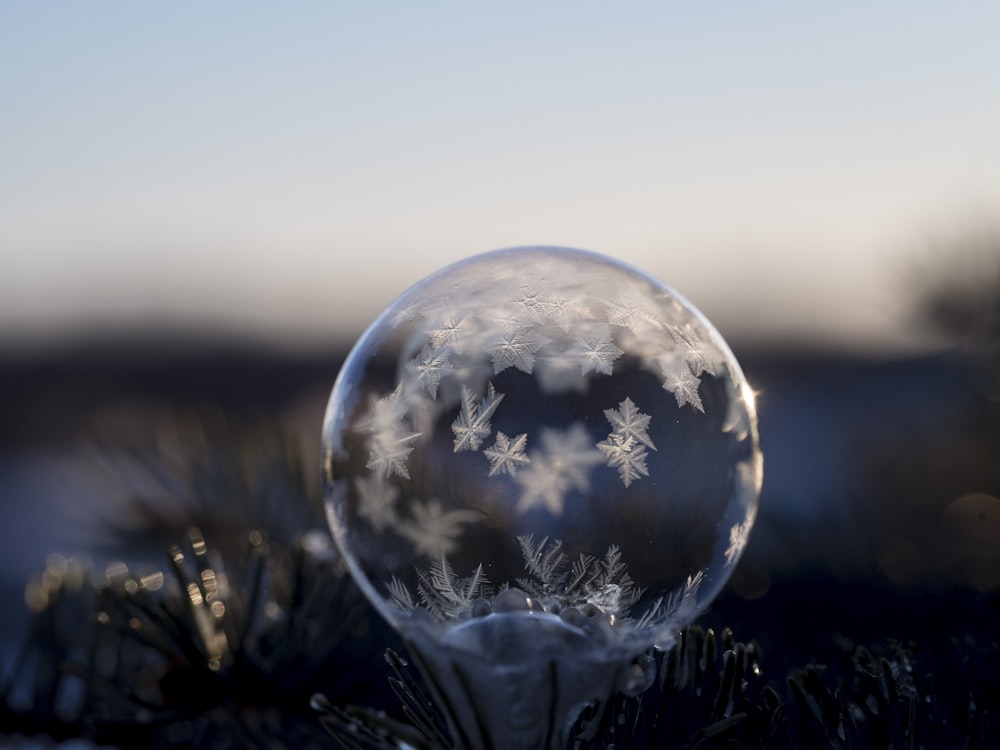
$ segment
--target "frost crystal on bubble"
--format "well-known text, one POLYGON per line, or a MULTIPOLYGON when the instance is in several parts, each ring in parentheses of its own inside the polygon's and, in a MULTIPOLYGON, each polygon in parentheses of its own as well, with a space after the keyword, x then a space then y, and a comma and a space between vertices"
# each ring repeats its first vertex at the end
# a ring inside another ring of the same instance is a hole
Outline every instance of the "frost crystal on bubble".
POLYGON ((551 541, 547 536, 537 543, 531 534, 517 537, 527 576, 517 579, 517 583, 526 592, 540 601, 555 597, 564 605, 592 604, 611 614, 622 617, 643 596, 644 590, 636 586, 628 572, 619 547, 611 544, 602 559, 589 555, 581 554, 572 562, 563 552, 563 541, 556 539, 551 541))
POLYGON ((522 513, 542 506, 555 515, 562 515, 564 508, 565 495, 572 489, 585 492, 590 489, 589 473, 592 468, 603 461, 601 453, 592 444, 590 435, 582 424, 578 422, 565 431, 548 428, 541 429, 541 450, 530 453, 530 464, 517 474, 517 480, 523 490, 516 509, 522 513))
POLYGON ((647 448, 657 450, 648 433, 651 417, 639 411, 630 398, 626 397, 619 405, 618 409, 608 409, 603 412, 613 429, 607 438, 596 445, 607 460, 608 466, 617 470, 625 487, 629 487, 633 481, 649 474, 646 459, 648 455, 647 448))
POLYGON ((417 591, 421 604, 436 616, 447 619, 455 619, 470 611, 474 602, 478 599, 493 596, 493 587, 483 571, 483 565, 479 564, 468 577, 458 577, 447 560, 443 557, 432 562, 427 570, 417 569, 418 580, 417 591))
POLYGON ((752 516, 747 518, 742 522, 731 527, 729 535, 729 543, 726 549, 725 554, 726 563, 730 565, 734 564, 745 548, 748 541, 754 519, 752 516))
POLYGON ((609 467, 617 469, 620 477, 625 487, 629 487, 632 481, 644 476, 649 476, 646 460, 648 453, 644 445, 639 444, 632 436, 624 437, 616 433, 611 433, 606 440, 600 442, 595 446, 605 455, 609 467))
POLYGON ((424 347, 416 360, 409 365, 413 372, 416 382, 428 392, 432 399, 436 398, 441 379, 451 368, 449 357, 449 351, 429 344, 424 347))
POLYGON ((545 304, 540 293, 537 289, 530 287, 521 287, 515 298, 515 301, 520 311, 529 319, 536 323, 540 323, 544 320, 545 314, 545 304))
MULTIPOLYGON (((525 575, 516 579, 516 585, 540 607, 558 605, 564 607, 591 605, 621 621, 626 619, 632 607, 641 599, 646 590, 637 586, 630 575, 618 545, 609 545, 602 559, 593 555, 579 554, 574 560, 563 553, 563 541, 544 538, 537 543, 532 535, 524 535, 517 538, 522 557, 525 575)), ((386 584, 393 604, 407 612, 421 608, 443 619, 460 620, 467 618, 478 600, 491 599, 497 591, 485 574, 483 565, 479 563, 469 576, 459 577, 447 558, 443 556, 431 561, 428 567, 416 567, 416 593, 395 576, 386 584)), ((503 591, 511 586, 508 582, 498 587, 503 591)))
POLYGON ((536 354, 550 339, 527 327, 504 320, 500 325, 500 329, 489 345, 488 349, 493 365, 494 373, 497 374, 510 367, 514 367, 523 372, 530 374, 534 365, 536 354))
POLYGON ((446 511, 439 500, 432 499, 425 503, 416 502, 411 505, 413 521, 400 524, 399 530, 402 535, 410 540, 418 553, 430 558, 437 558, 452 553, 457 545, 457 538, 461 533, 461 526, 480 520, 481 514, 471 510, 456 510, 446 511))
POLYGON ((438 326, 430 331, 430 343, 433 348, 438 350, 445 349, 458 349, 463 334, 466 328, 466 317, 448 310, 441 315, 436 324, 438 326))
POLYGON ((700 378, 693 374, 687 360, 674 353, 668 353, 657 358, 660 365, 664 379, 663 388, 674 395, 678 406, 689 404, 698 411, 704 412, 704 407, 698 391, 700 384, 700 378))
POLYGON ((477 450, 485 439, 490 435, 492 430, 490 420, 493 414, 503 399, 505 395, 496 393, 494 386, 490 382, 486 397, 477 403, 476 395, 468 388, 463 386, 463 394, 460 414, 453 424, 452 429, 455 435, 454 444, 454 453, 466 450, 477 450))
POLYGON ((604 410, 605 417, 613 428, 613 433, 622 438, 631 438, 653 450, 656 448, 648 433, 651 416, 640 412, 630 398, 626 397, 624 401, 620 402, 618 409, 610 409, 604 410))
POLYGON ((546 320, 557 326, 567 333, 571 331, 575 322, 587 312, 578 300, 564 297, 558 294, 554 294, 545 299, 542 304, 546 320))
POLYGON ((523 433, 513 438, 509 438, 504 432, 498 430, 494 445, 483 452, 490 462, 489 476, 504 473, 514 477, 519 467, 528 464, 530 460, 525 453, 527 434, 523 433))
POLYGON ((683 356, 694 376, 699 376, 704 373, 715 375, 717 370, 709 358, 709 350, 691 330, 689 325, 684 330, 672 329, 671 334, 680 347, 683 356))
POLYGON ((363 476, 355 479, 354 483, 359 499, 358 515, 363 518, 376 530, 380 530, 394 526, 399 521, 395 509, 395 503, 399 495, 399 488, 386 482, 377 476, 363 476))
POLYGON ((666 597, 660 597, 653 604, 638 620, 636 627, 642 628, 656 622, 678 623, 678 625, 689 622, 696 617, 700 609, 698 602, 698 592, 704 580, 704 571, 700 570, 696 573, 688 576, 684 584, 666 597))
POLYGON ((401 384, 392 394, 380 399, 372 399, 368 416, 362 423, 361 428, 371 434, 368 441, 369 457, 365 467, 385 478, 395 475, 409 479, 409 474, 406 464, 407 459, 414 448, 414 443, 422 434, 408 429, 405 424, 406 407, 401 398, 401 384))
POLYGON ((613 343, 610 330, 606 330, 597 335, 583 335, 569 352, 570 356, 580 361, 582 375, 593 371, 610 376, 613 371, 613 363, 625 352, 613 343))
POLYGON ((646 310, 644 304, 630 295, 603 302, 608 322, 613 325, 630 330, 646 328, 662 328, 660 321, 653 315, 646 310))

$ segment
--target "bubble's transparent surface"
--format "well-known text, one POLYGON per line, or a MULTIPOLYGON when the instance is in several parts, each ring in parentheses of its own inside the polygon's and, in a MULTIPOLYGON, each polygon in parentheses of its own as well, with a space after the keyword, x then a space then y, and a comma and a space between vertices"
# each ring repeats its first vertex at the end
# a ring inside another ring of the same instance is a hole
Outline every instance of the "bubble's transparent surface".
POLYGON ((324 426, 324 462, 328 513, 334 535, 362 588, 390 623, 465 651, 493 650, 499 660, 516 661, 524 639, 504 636, 510 623, 531 617, 546 649, 579 650, 582 643, 610 649, 666 644, 716 596, 740 556, 755 517, 762 471, 752 394, 737 363, 720 335, 689 303, 661 283, 614 260, 585 252, 554 248, 515 248, 473 257, 425 279, 397 299, 364 334, 345 363, 332 394, 324 426))

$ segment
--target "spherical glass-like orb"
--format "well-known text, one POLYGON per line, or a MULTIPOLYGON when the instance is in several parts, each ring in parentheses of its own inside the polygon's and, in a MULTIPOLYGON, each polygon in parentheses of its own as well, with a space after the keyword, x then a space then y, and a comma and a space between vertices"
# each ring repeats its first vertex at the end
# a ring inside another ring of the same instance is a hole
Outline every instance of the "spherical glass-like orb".
POLYGON ((369 327, 344 364, 328 405, 323 434, 327 509, 334 536, 362 589, 394 627, 469 653, 490 649, 490 659, 515 662, 527 652, 593 649, 631 655, 652 644, 667 645, 720 591, 741 554, 756 514, 762 468, 753 395, 731 351, 713 326, 678 293, 635 269, 600 255, 559 248, 516 248, 484 254, 445 268, 406 291, 369 327))

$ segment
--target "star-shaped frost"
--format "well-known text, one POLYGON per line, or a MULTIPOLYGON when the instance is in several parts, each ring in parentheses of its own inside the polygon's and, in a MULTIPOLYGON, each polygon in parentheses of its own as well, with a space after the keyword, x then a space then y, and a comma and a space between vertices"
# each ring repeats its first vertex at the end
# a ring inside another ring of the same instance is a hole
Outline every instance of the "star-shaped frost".
POLYGON ((382 478, 375 476, 355 478, 354 485, 359 498, 358 515, 369 523, 375 531, 379 531, 395 525, 398 519, 395 509, 395 502, 399 494, 399 488, 389 484, 382 478))
POLYGON ((703 373, 716 375, 716 368, 710 360, 711 347, 704 343, 688 324, 682 328, 674 327, 670 328, 671 337, 678 343, 681 354, 687 363, 693 375, 699 376, 703 373))
POLYGON ((652 417, 641 412, 630 398, 626 397, 624 401, 620 402, 618 409, 610 409, 604 410, 604 415, 613 428, 613 433, 623 438, 631 438, 653 450, 657 450, 648 433, 648 428, 652 417))
POLYGON ((361 428, 371 434, 368 440, 369 457, 366 467, 371 469, 384 478, 394 475, 409 478, 406 461, 413 448, 413 444, 422 434, 409 430, 405 423, 406 405, 401 399, 401 384, 392 394, 380 399, 373 398, 370 404, 368 416, 361 422, 361 428))
POLYGON ((523 372, 530 374, 533 368, 536 354, 549 340, 544 336, 529 328, 506 322, 500 325, 500 331, 488 345, 487 349, 490 355, 495 375, 512 366, 523 372))
POLYGON ((439 347, 428 344, 423 348, 418 356, 411 362, 407 366, 417 384, 428 392, 432 399, 436 399, 439 385, 442 377, 452 369, 449 359, 449 350, 443 347, 439 347))
POLYGON ((439 500, 431 499, 427 503, 415 502, 411 507, 414 521, 403 524, 400 528, 400 533, 412 542, 416 552, 432 559, 438 559, 453 552, 457 545, 457 538, 461 533, 462 526, 479 520, 480 514, 475 511, 464 509, 446 511, 439 500))
POLYGON ((414 433, 403 435, 395 435, 387 433, 382 433, 373 436, 369 444, 370 448, 369 459, 365 466, 385 478, 395 474, 408 479, 410 478, 406 462, 413 449, 412 443, 420 437, 420 433, 414 433))
POLYGON ((459 315, 449 309, 443 312, 440 318, 435 321, 434 326, 429 332, 431 345, 436 349, 449 348, 460 353, 463 336, 468 326, 465 316, 459 315))
POLYGON ((649 328, 662 328, 662 323, 653 315, 645 310, 643 305, 637 299, 628 296, 604 301, 603 302, 608 323, 630 330, 649 328))
POLYGON ((554 324, 568 333, 584 312, 584 308, 578 300, 555 294, 546 298, 543 302, 545 317, 546 321, 554 324))
POLYGON ((541 430, 541 450, 532 452, 529 465, 517 474, 517 480, 523 491, 516 510, 523 512, 539 507, 546 507, 553 515, 562 515, 566 493, 573 488, 585 493, 590 487, 589 474, 592 468, 603 461, 602 454, 592 445, 590 435, 581 423, 575 423, 565 431, 546 429, 541 430))
POLYGON ((368 412, 359 424, 359 428, 373 434, 378 434, 384 432, 394 432, 398 430, 400 423, 406 416, 406 405, 402 398, 402 384, 399 384, 393 392, 381 398, 371 395, 368 412))
POLYGON ((596 444, 596 447, 605 455, 609 467, 617 469, 620 477, 625 487, 629 487, 632 481, 643 476, 649 476, 646 460, 648 453, 645 446, 638 443, 632 436, 623 436, 613 431, 607 439, 596 444))
POLYGON ((509 438, 504 432, 498 430, 493 447, 483 450, 484 455, 489 459, 491 465, 489 476, 504 473, 514 477, 520 467, 531 462, 525 453, 527 434, 523 433, 513 438, 509 438))
POLYGON ((582 375, 592 371, 608 375, 612 374, 614 362, 625 352, 613 343, 610 330, 597 335, 582 336, 569 351, 572 356, 580 360, 582 375))
POLYGON ((545 304, 542 295, 537 289, 524 287, 519 290, 515 298, 515 301, 520 311, 528 318, 536 322, 540 323, 544 320, 545 310, 545 304))
POLYGON ((490 419, 504 397, 504 394, 498 394, 490 382, 486 397, 477 403, 476 394, 464 385, 462 403, 459 415, 451 426, 455 435, 454 444, 454 453, 466 450, 477 450, 482 443, 492 432, 490 419))
POLYGON ((679 407, 687 403, 697 410, 704 413, 704 408, 698 391, 700 384, 700 378, 694 375, 685 359, 671 352, 658 358, 664 378, 663 388, 673 394, 679 407))

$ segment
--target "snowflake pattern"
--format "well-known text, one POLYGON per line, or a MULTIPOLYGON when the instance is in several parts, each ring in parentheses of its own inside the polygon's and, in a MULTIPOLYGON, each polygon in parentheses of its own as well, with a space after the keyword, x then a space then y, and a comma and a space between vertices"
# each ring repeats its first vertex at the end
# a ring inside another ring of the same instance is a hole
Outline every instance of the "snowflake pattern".
POLYGON ((425 503, 414 502, 411 507, 413 518, 412 522, 402 523, 398 526, 398 531, 412 542, 417 553, 432 559, 439 558, 453 552, 457 545, 457 539, 461 532, 461 527, 479 520, 481 516, 475 511, 464 509, 446 511, 439 499, 432 499, 425 503))
POLYGON ((414 447, 414 443, 422 434, 408 429, 405 424, 407 411, 405 403, 401 400, 401 387, 397 387, 393 393, 381 399, 372 399, 367 417, 361 424, 362 429, 370 433, 368 442, 369 456, 366 468, 371 469, 385 479, 393 475, 409 478, 406 462, 414 447))
POLYGON ((614 344, 610 328, 601 333, 594 335, 582 335, 569 352, 570 356, 580 361, 581 371, 584 376, 591 371, 611 376, 613 369, 613 363, 625 352, 614 344))
POLYGON ((430 394, 432 399, 437 398, 438 390, 442 377, 451 370, 450 353, 446 348, 427 344, 421 351, 417 358, 406 366, 412 370, 415 381, 430 394))
POLYGON ((672 352, 657 357, 664 378, 663 388, 674 395, 678 406, 679 407, 689 404, 698 411, 704 413, 704 407, 699 394, 700 378, 693 373, 686 359, 676 353, 672 352))
POLYGON ((645 447, 637 442, 633 437, 625 437, 613 432, 603 441, 599 442, 596 446, 605 456, 609 467, 617 469, 621 480, 626 488, 635 480, 649 475, 646 459, 648 453, 645 447))
POLYGON ((545 303, 541 293, 537 289, 526 287, 521 287, 517 292, 514 300, 518 310, 527 318, 537 323, 542 323, 545 319, 545 303))
POLYGON ((483 453, 490 460, 490 467, 489 476, 500 474, 516 475, 518 468, 531 462, 525 452, 527 434, 523 433, 513 438, 509 438, 504 432, 498 430, 494 444, 491 448, 484 449, 483 453))
POLYGON ((435 350, 448 349, 455 351, 461 351, 460 344, 466 331, 466 316, 455 314, 453 310, 447 309, 440 317, 437 326, 430 331, 430 344, 435 350))
POLYGON ((377 531, 392 527, 399 521, 394 507, 399 494, 399 488, 387 483, 377 476, 357 477, 354 482, 356 491, 359 498, 358 515, 365 520, 377 531))
POLYGON ((607 323, 631 331, 639 330, 660 329, 664 326, 655 315, 647 310, 645 302, 632 295, 627 295, 611 299, 603 300, 607 323))
POLYGON ((523 372, 530 374, 533 368, 537 352, 549 342, 548 338, 540 334, 529 327, 525 327, 509 321, 501 322, 499 332, 488 345, 488 350, 493 366, 495 375, 512 366, 523 372))
POLYGON ((618 409, 610 409, 604 410, 605 417, 611 425, 614 433, 623 438, 631 438, 651 449, 657 450, 648 433, 648 429, 652 416, 640 412, 630 397, 626 397, 623 401, 619 403, 618 409))
POLYGON ((567 333, 571 331, 575 323, 587 312, 579 300, 568 298, 558 294, 553 294, 542 300, 542 307, 546 319, 567 333))
POLYGON ((478 450, 480 446, 492 431, 490 419, 505 396, 496 392, 494 386, 490 382, 486 397, 477 403, 476 396, 469 388, 463 387, 462 403, 460 413, 452 425, 452 429, 455 435, 454 444, 454 452, 469 450, 478 450))
POLYGON ((626 396, 617 409, 604 410, 605 417, 612 426, 612 431, 604 441, 599 442, 596 446, 606 458, 608 466, 618 470, 620 478, 626 488, 635 480, 649 475, 646 459, 648 455, 647 448, 657 450, 648 433, 651 416, 641 413, 632 400, 626 396))
POLYGON ((594 447, 591 437, 582 423, 576 422, 569 429, 562 431, 544 427, 540 434, 541 450, 532 452, 529 465, 516 476, 523 490, 516 509, 522 513, 542 506, 554 515, 562 515, 564 508, 565 496, 572 488, 586 493, 590 486, 589 473, 592 468, 603 461, 601 452, 594 447))

